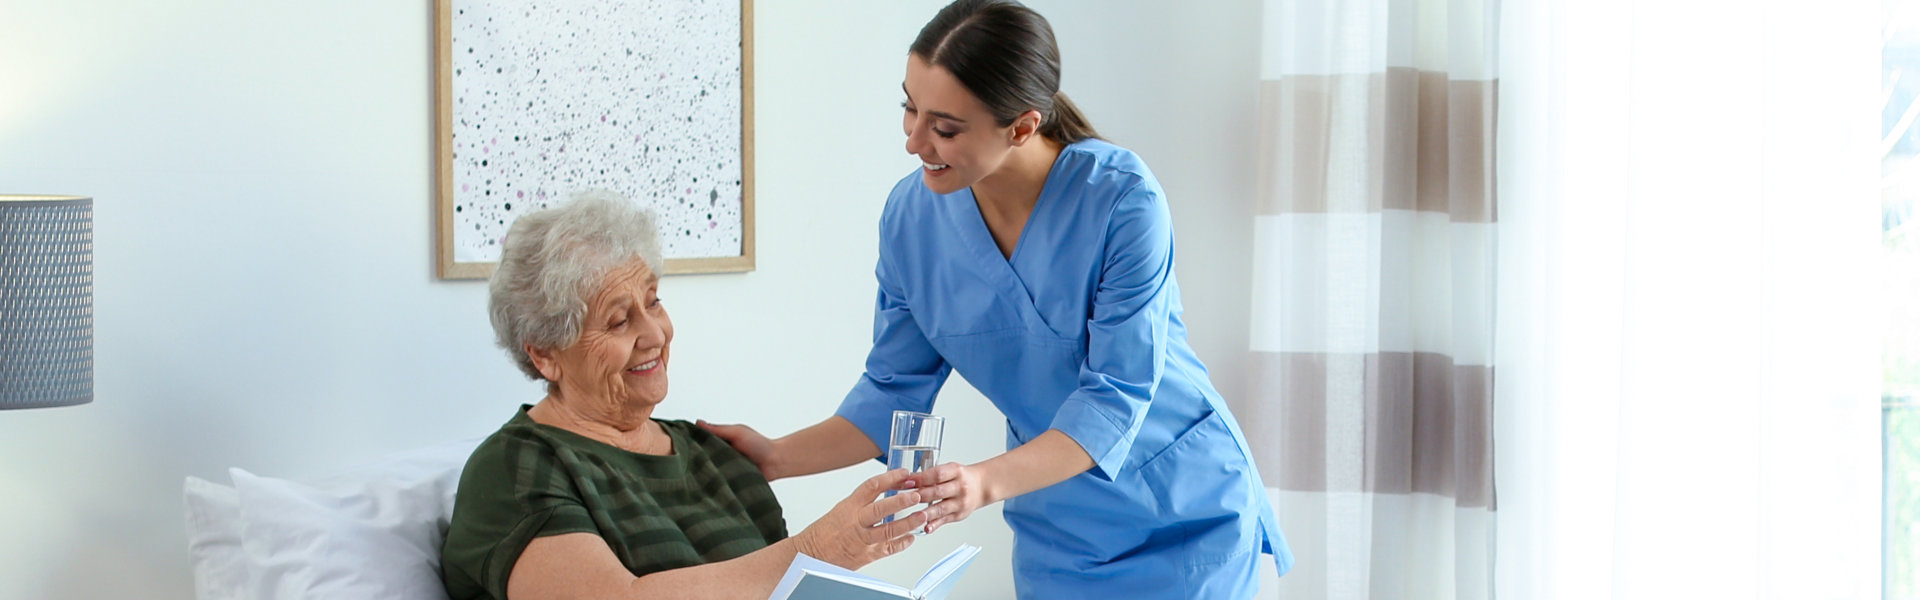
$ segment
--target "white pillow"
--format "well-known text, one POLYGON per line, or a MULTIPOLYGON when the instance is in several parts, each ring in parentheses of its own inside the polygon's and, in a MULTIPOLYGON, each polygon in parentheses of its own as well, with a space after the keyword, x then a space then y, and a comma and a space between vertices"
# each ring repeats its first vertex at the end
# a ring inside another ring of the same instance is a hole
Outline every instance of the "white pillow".
POLYGON ((237 468, 230 470, 239 501, 241 547, 250 599, 397 599, 446 600, 439 573, 440 548, 451 513, 460 471, 478 442, 478 438, 402 453, 310 484, 258 476, 237 468))
POLYGON ((190 558, 193 564, 196 596, 199 600, 248 600, 245 557, 241 545, 238 492, 234 488, 189 476, 184 485, 187 529, 190 558))

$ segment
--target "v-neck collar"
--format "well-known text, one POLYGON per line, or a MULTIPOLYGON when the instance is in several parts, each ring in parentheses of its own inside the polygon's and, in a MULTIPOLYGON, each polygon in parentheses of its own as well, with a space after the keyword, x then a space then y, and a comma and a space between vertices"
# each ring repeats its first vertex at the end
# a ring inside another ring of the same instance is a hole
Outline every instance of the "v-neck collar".
POLYGON ((1031 225, 1036 217, 1040 216, 1043 208, 1049 205, 1047 201, 1052 193, 1059 184, 1055 176, 1075 144, 1067 144, 1062 146, 1049 168, 1041 189, 1032 208, 1022 225, 1020 234, 1011 253, 1002 255, 994 239, 990 227, 986 223, 977 198, 970 186, 961 190, 975 226, 971 228, 977 230, 978 235, 983 235, 994 257, 1011 269, 1017 259, 1022 256, 1027 245, 1027 239, 1032 229, 1031 225))
POLYGON ((1025 249, 1029 244, 1028 237, 1034 229, 1034 223, 1059 203, 1055 189, 1063 184, 1058 174, 1075 144, 1069 144, 1062 147, 1051 166, 1033 209, 1029 214, 1011 255, 1003 255, 994 239, 971 188, 964 188, 954 193, 963 205, 954 213, 958 218, 956 224, 963 233, 962 238, 996 291, 1020 309, 1022 318, 1030 329, 1052 332, 1052 328, 1041 318, 1031 293, 1016 267, 1020 258, 1033 252, 1025 249))

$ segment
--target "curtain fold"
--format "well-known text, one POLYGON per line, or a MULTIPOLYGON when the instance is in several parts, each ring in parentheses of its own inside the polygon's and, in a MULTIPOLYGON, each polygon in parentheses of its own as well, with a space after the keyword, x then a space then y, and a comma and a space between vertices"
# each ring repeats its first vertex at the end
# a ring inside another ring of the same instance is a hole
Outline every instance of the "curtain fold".
POLYGON ((1277 596, 1315 598, 1487 598, 1490 594, 1496 496, 1493 475, 1493 343, 1496 239, 1495 162, 1497 3, 1492 0, 1268 0, 1264 12, 1255 235, 1249 393, 1236 406, 1299 561, 1291 575, 1263 586, 1277 596))

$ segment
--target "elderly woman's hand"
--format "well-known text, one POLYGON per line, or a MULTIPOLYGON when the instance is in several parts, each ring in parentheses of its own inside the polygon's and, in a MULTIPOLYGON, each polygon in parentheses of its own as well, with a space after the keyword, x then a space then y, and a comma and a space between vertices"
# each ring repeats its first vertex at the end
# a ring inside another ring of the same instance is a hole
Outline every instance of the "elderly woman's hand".
POLYGON ((904 550, 913 543, 912 532, 924 526, 927 517, 917 514, 875 526, 888 516, 920 503, 920 493, 909 490, 876 500, 885 491, 895 488, 910 475, 905 470, 893 470, 869 479, 825 515, 794 537, 800 551, 821 560, 851 569, 857 569, 877 560, 904 550))

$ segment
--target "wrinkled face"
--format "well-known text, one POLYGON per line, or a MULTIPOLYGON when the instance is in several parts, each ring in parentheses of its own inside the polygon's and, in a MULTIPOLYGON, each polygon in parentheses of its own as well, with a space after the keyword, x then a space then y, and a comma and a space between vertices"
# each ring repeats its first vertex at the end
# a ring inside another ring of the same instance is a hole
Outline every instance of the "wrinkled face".
POLYGON ((581 401, 631 407, 658 405, 668 393, 667 369, 673 326, 657 293, 658 277, 642 262, 636 262, 608 273, 600 289, 589 301, 579 340, 570 347, 551 353, 554 373, 543 367, 545 374, 559 385, 562 394, 581 401))
POLYGON ((903 88, 906 93, 902 128, 907 137, 906 151, 919 157, 923 163, 922 175, 927 187, 939 194, 951 193, 971 186, 995 172, 1002 165, 1014 146, 1014 125, 1000 127, 985 105, 944 68, 932 65, 917 55, 910 53, 903 88))

